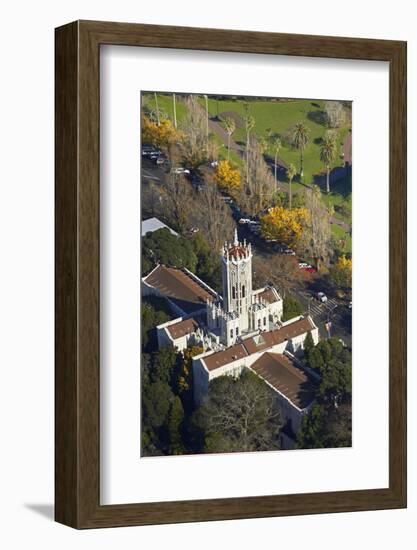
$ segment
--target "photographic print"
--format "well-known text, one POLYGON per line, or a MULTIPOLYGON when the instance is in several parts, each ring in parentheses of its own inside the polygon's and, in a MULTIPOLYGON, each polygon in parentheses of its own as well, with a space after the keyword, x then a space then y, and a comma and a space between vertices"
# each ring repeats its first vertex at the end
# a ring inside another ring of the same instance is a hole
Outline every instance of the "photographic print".
POLYGON ((218 453, 276 451, 352 446, 352 367, 352 102, 333 99, 302 99, 151 91, 141 91, 141 275, 141 408, 140 457, 218 453))

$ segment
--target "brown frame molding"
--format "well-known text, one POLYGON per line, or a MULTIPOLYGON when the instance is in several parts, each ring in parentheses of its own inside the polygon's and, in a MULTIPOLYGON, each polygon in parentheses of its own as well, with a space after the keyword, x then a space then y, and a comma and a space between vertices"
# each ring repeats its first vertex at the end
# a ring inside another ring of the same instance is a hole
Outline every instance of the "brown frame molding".
POLYGON ((55 73, 56 81, 56 326, 55 336, 56 353, 56 399, 55 403, 56 471, 55 519, 59 522, 77 528, 92 528, 152 524, 400 508, 406 507, 406 133, 406 42, 394 41, 284 34, 103 22, 77 21, 56 29, 55 39, 56 51, 55 73), (383 489, 319 493, 118 505, 100 505, 99 496, 99 166, 99 49, 105 44, 316 57, 388 61, 390 65, 390 280, 389 372, 390 386, 389 413, 389 488, 383 489))

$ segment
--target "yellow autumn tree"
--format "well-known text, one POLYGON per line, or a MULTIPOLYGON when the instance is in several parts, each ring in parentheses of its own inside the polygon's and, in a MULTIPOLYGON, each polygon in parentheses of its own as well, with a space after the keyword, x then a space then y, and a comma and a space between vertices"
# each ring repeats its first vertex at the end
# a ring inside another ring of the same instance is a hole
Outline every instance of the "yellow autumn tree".
POLYGON ((239 170, 233 167, 229 160, 221 160, 218 164, 215 174, 215 179, 219 188, 223 190, 228 192, 232 192, 240 189, 241 185, 241 175, 239 170))
POLYGON ((303 208, 298 208, 288 209, 281 206, 277 206, 269 209, 267 213, 260 218, 262 234, 266 239, 274 239, 288 246, 296 246, 302 235, 304 226, 309 216, 307 209, 303 208))
POLYGON ((142 139, 144 143, 150 143, 155 146, 160 147, 168 147, 173 142, 180 139, 180 135, 169 119, 162 120, 159 125, 151 120, 146 116, 142 116, 142 139))
POLYGON ((192 366, 192 358, 197 355, 198 355, 204 351, 202 347, 197 346, 193 346, 185 349, 182 353, 183 359, 180 364, 177 381, 178 387, 178 392, 181 394, 190 390, 191 386, 192 366))
POLYGON ((352 284, 352 260, 343 255, 338 258, 338 259, 335 265, 330 269, 330 275, 334 283, 339 286, 345 288, 350 288, 352 284))

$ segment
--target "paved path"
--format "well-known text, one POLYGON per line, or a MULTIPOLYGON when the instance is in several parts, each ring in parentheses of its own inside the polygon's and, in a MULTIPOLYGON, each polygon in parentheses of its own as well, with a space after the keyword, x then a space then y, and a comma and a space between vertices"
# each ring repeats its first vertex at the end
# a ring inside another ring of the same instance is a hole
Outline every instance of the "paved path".
POLYGON ((349 165, 352 165, 352 135, 351 131, 349 131, 345 139, 342 147, 343 155, 344 162, 349 165))
MULTIPOLYGON (((228 145, 228 134, 222 126, 221 124, 209 117, 209 126, 210 130, 218 136, 222 141, 227 148, 228 145)), ((243 157, 245 152, 245 148, 241 146, 234 141, 232 137, 230 139, 230 150, 233 151, 241 157, 243 157)))

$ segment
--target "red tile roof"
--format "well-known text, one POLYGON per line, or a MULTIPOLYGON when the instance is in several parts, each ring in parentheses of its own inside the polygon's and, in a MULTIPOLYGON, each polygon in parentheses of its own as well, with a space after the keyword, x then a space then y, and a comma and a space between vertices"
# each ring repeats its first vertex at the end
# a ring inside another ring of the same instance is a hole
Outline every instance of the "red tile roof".
POLYGON ((274 289, 270 288, 266 288, 266 289, 259 293, 257 296, 259 299, 264 301, 268 304, 274 303, 274 302, 278 301, 279 298, 278 298, 274 289))
POLYGON ((223 351, 216 352, 203 358, 204 362, 206 365, 209 371, 214 370, 227 364, 242 358, 248 355, 245 348, 242 344, 238 344, 223 351))
POLYGON ((309 406, 315 398, 316 388, 315 382, 303 371, 295 366, 287 356, 275 353, 265 352, 250 368, 257 374, 282 394, 300 409, 303 409, 309 406))
POLYGON ((192 318, 189 318, 170 325, 165 328, 169 333, 173 339, 176 339, 196 331, 198 327, 198 324, 196 320, 192 318))
POLYGON ((158 290, 163 295, 177 303, 180 308, 186 312, 192 312, 202 308, 206 303, 207 299, 212 300, 218 298, 215 294, 210 292, 201 284, 186 272, 180 269, 162 265, 158 265, 151 273, 144 278, 144 282, 158 290))

